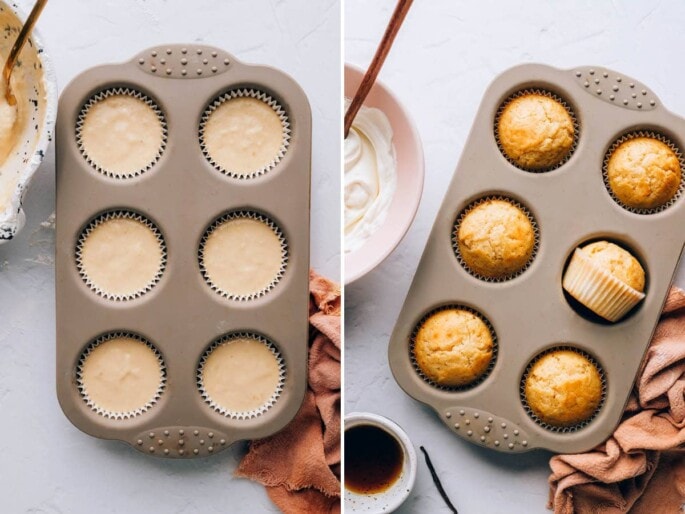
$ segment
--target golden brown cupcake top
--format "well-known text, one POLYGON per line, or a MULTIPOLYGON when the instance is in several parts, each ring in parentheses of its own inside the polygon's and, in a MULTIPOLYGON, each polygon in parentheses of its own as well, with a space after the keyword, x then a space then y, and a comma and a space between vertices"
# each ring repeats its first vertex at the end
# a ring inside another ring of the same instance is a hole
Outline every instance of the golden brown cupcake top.
POLYGON ((613 243, 606 241, 599 241, 587 245, 582 248, 583 251, 594 264, 605 270, 625 284, 640 292, 644 292, 645 280, 645 274, 644 270, 637 259, 628 251, 613 243))
POLYGON ((590 360, 581 354, 570 350, 557 350, 542 356, 529 370, 525 383, 525 395, 528 405, 540 420, 552 426, 561 427, 573 426, 592 417, 602 401, 602 380, 599 370, 590 360))
POLYGON ((473 382, 485 373, 492 359, 493 353, 493 338, 488 326, 478 316, 464 309, 452 308, 435 312, 423 322, 415 337, 414 346, 414 356, 421 371, 431 380, 440 385, 455 387, 467 385, 473 382))
POLYGON ((650 137, 636 137, 621 143, 611 155, 607 165, 607 176, 611 190, 620 202, 631 208, 652 209, 663 205, 673 198, 679 189, 681 178, 681 169, 678 156, 666 143, 650 137))
POLYGON ((533 170, 545 169, 557 165, 566 157, 573 147, 575 131, 573 119, 568 110, 558 101, 548 96, 537 93, 528 93, 509 101, 504 108, 497 123, 497 130, 501 146, 507 157, 520 167, 533 170))
POLYGON ((506 200, 492 199, 479 204, 466 214, 459 225, 457 236, 459 251, 466 265, 476 273, 489 278, 504 278, 521 270, 529 261, 533 253, 535 241, 535 232, 530 219, 519 207, 506 200))

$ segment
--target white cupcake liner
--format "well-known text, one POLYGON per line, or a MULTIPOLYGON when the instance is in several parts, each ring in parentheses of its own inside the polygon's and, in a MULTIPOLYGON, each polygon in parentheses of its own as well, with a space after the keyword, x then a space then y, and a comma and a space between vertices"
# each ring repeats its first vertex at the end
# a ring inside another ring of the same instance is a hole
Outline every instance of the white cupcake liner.
POLYGON ((545 173, 559 168, 565 164, 572 156, 576 151, 579 139, 580 127, 577 116, 569 103, 560 96, 546 89, 534 88, 529 88, 516 91, 505 99, 497 110, 494 121, 494 134, 497 145, 503 157, 511 164, 515 167, 521 170, 532 173, 545 173), (559 162, 552 166, 532 169, 522 166, 508 156, 504 150, 500 140, 498 127, 500 118, 504 110, 509 103, 515 99, 531 94, 543 95, 556 101, 563 106, 572 118, 574 129, 574 135, 572 145, 565 157, 559 162))
POLYGON ((646 215, 654 214, 665 210, 672 206, 682 195, 685 188, 685 159, 679 148, 675 145, 671 139, 660 133, 648 130, 638 130, 625 133, 614 142, 606 153, 604 158, 602 170, 603 177, 603 181, 608 193, 615 202, 624 209, 635 214, 646 215), (681 176, 679 188, 671 199, 662 205, 650 209, 630 207, 622 202, 614 193, 609 183, 608 170, 608 164, 611 157, 618 147, 625 142, 640 137, 655 139, 667 145, 675 154, 679 161, 681 172, 681 176))
POLYGON ((528 208, 521 203, 509 197, 502 195, 489 195, 478 199, 468 204, 458 215, 452 231, 451 238, 452 248, 459 263, 469 274, 482 281, 492 283, 499 283, 511 280, 523 274, 530 266, 535 259, 540 246, 540 233, 537 222, 528 208), (484 203, 492 200, 498 200, 510 203, 521 210, 529 220, 533 228, 534 234, 534 245, 528 262, 519 270, 511 274, 500 277, 487 277, 470 268, 463 258, 459 246, 458 234, 461 223, 465 217, 474 209, 484 203))
POLYGON ((290 121, 284 108, 271 96, 259 90, 248 88, 229 90, 212 101, 203 113, 199 128, 199 137, 201 150, 208 162, 218 171, 227 176, 241 180, 254 178, 262 175, 275 168, 285 155, 289 148, 291 137, 290 121), (248 173, 242 173, 226 169, 216 162, 207 148, 205 140, 205 131, 207 123, 213 113, 225 102, 236 98, 251 98, 259 100, 270 106, 278 116, 282 127, 282 142, 278 152, 271 162, 264 166, 248 173))
POLYGON ((439 390, 449 392, 463 392, 474 388, 482 383, 489 377, 497 362, 498 350, 498 341, 496 333, 490 321, 480 312, 470 307, 459 304, 446 304, 428 311, 415 326, 410 336, 409 355, 412 366, 414 370, 421 379, 432 387, 439 390), (478 317, 487 327, 490 332, 493 344, 492 355, 489 365, 483 373, 473 381, 467 384, 460 386, 446 386, 439 384, 431 379, 423 372, 418 364, 415 354, 415 342, 418 332, 427 319, 436 313, 452 309, 457 309, 466 311, 478 317))
POLYGON ((215 220, 206 230, 201 240, 198 252, 198 258, 200 270, 204 279, 211 289, 219 295, 226 299, 238 301, 250 301, 262 297, 268 293, 278 284, 285 273, 289 258, 288 245, 282 230, 271 219, 266 216, 256 212, 248 210, 240 210, 227 213, 215 220), (269 284, 260 290, 247 295, 236 295, 224 290, 212 282, 204 263, 204 253, 206 244, 213 231, 226 222, 234 219, 252 219, 265 224, 272 230, 279 240, 281 248, 281 265, 277 273, 269 284))
POLYGON ((104 213, 91 220, 79 236, 76 247, 75 254, 76 265, 78 272, 82 279, 91 290, 98 295, 109 300, 118 301, 126 301, 135 299, 140 297, 152 290, 160 280, 166 268, 167 260, 167 251, 165 242, 161 232, 154 223, 142 215, 135 212, 123 209, 119 209, 104 213), (151 230, 157 238, 162 254, 159 269, 153 278, 142 288, 130 294, 125 295, 117 294, 113 294, 105 291, 91 281, 84 267, 83 260, 83 248, 88 237, 97 227, 103 223, 115 219, 130 219, 141 223, 151 230))
POLYGON ((102 174, 115 179, 129 179, 140 175, 151 169, 159 160, 166 149, 168 137, 168 129, 166 120, 162 111, 159 107, 150 97, 139 91, 125 87, 118 87, 104 90, 92 96, 85 104, 82 108, 78 116, 76 126, 76 141, 80 152, 89 165, 102 174), (109 97, 122 95, 129 96, 142 101, 152 109, 157 116, 162 128, 162 140, 156 157, 146 166, 142 169, 126 173, 115 172, 110 170, 105 169, 93 161, 89 156, 84 146, 82 135, 83 128, 89 109, 99 102, 109 97))
POLYGON ((274 343, 262 336, 252 332, 244 332, 233 332, 220 337, 211 344, 204 353, 201 358, 197 370, 197 385, 200 393, 203 399, 213 410, 226 417, 236 420, 243 420, 252 419, 262 415, 268 411, 279 399, 283 390, 286 378, 286 369, 284 360, 274 343), (260 342, 266 346, 274 356, 277 361, 279 369, 279 381, 273 393, 267 401, 255 409, 247 411, 236 411, 228 409, 214 401, 206 390, 203 381, 203 374, 204 368, 209 357, 216 348, 225 344, 229 344, 233 341, 238 339, 251 339, 260 342))
POLYGON ((158 401, 166 388, 167 376, 166 367, 163 358, 161 354, 154 345, 140 335, 125 331, 115 331, 100 336, 88 345, 80 357, 76 369, 76 383, 80 394, 85 403, 95 412, 100 415, 109 419, 118 420, 130 419, 140 415, 150 410, 158 401), (93 401, 88 394, 86 385, 83 380, 83 368, 87 359, 96 347, 106 342, 120 337, 133 339, 143 344, 152 350, 157 358, 160 366, 160 384, 154 396, 144 405, 132 411, 111 411, 103 408, 93 401))
POLYGON ((576 248, 564 274, 562 286, 568 293, 582 304, 606 320, 614 322, 619 320, 644 298, 645 294, 632 288, 604 269, 594 264, 581 248, 576 248))
POLYGON ((536 424, 549 431, 557 433, 574 433, 591 424, 603 407, 606 399, 607 382, 605 373, 603 368, 593 356, 575 347, 567 345, 559 345, 548 349, 538 354, 530 361, 525 370, 521 379, 519 390, 521 402, 527 414, 536 424), (564 350, 572 351, 585 357, 599 372, 602 384, 601 397, 595 412, 588 418, 576 424, 568 426, 559 426, 548 424, 538 417, 528 404, 525 392, 525 385, 531 369, 541 358, 550 353, 554 352, 564 350))

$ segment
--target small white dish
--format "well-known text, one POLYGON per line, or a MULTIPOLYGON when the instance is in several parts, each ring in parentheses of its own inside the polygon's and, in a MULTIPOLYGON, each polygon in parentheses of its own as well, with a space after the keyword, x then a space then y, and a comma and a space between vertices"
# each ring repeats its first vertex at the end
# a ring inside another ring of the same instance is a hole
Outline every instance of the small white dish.
POLYGON ((345 416, 344 429, 348 430, 356 426, 367 425, 378 427, 394 437, 399 443, 403 453, 403 466, 400 475, 390 488, 382 492, 374 494, 360 494, 344 489, 344 511, 349 514, 383 514, 392 512, 399 508, 409 496, 414 486, 417 470, 417 454, 411 441, 402 428, 390 419, 371 413, 354 412, 345 416))
MULTIPOLYGON (((387 116, 393 131, 393 144, 395 148, 397 164, 397 187, 384 222, 361 247, 350 253, 345 253, 344 283, 347 285, 362 277, 381 263, 398 245, 412 224, 422 196, 424 177, 424 161, 423 148, 418 131, 408 112, 387 87, 376 80, 364 102, 364 106, 378 108, 387 116)), ((364 74, 362 70, 346 63, 344 91, 346 97, 351 98, 357 90, 364 74)))

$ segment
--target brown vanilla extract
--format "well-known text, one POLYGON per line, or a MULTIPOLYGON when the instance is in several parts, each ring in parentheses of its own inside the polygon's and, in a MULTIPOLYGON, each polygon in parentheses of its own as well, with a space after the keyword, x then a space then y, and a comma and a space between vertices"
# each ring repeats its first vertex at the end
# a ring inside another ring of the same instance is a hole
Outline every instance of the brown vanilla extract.
POLYGON ((350 491, 360 494, 373 494, 380 493, 390 488, 397 480, 402 472, 404 461, 404 455, 400 444, 395 437, 381 428, 371 425, 357 425, 345 431, 345 487, 350 491))

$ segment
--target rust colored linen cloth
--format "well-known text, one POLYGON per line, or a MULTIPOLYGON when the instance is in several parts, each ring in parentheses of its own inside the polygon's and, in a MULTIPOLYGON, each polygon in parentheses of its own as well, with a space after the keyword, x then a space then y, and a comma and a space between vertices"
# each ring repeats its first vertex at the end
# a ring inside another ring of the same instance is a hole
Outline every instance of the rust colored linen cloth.
POLYGON ((671 288, 660 320, 621 422, 613 434, 606 442, 587 453, 555 456, 551 459, 550 500, 548 507, 553 508, 555 514, 679 514, 685 501, 685 292, 677 288, 671 288))
POLYGON ((340 409, 341 395, 340 362, 341 358, 340 315, 341 306, 340 286, 310 271, 310 306, 309 311, 310 333, 308 386, 303 404, 295 418, 281 432, 264 439, 252 441, 249 450, 237 468, 234 476, 247 478, 263 483, 272 501, 286 514, 323 514, 340 512, 340 409))

